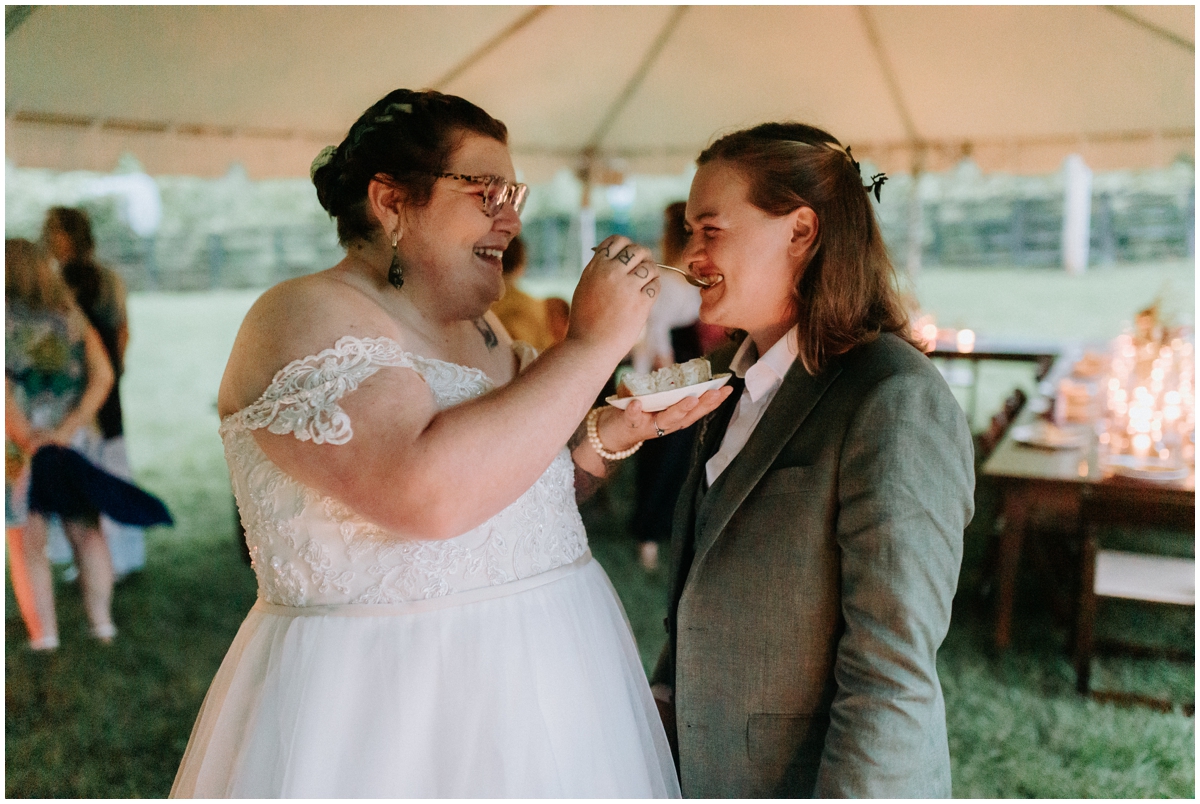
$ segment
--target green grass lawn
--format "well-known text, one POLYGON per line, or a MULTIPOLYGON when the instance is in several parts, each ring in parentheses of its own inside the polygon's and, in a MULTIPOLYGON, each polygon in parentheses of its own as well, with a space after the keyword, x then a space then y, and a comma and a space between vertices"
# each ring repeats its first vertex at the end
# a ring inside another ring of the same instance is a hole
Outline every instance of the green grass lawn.
MULTIPOLYGON (((233 539, 233 506, 216 426, 215 393, 237 326, 257 292, 223 292, 207 294, 135 294, 129 302, 133 334, 123 390, 131 458, 140 482, 167 500, 179 524, 149 533, 147 569, 116 588, 114 614, 122 633, 111 647, 89 641, 76 586, 58 585, 61 649, 50 657, 32 654, 6 582, 5 792, 8 797, 158 797, 166 795, 207 685, 255 595, 255 582, 233 539)), ((1033 575, 1023 576, 1014 647, 1000 658, 989 651, 989 609, 979 593, 979 561, 997 515, 996 491, 981 481, 977 493, 978 513, 966 536, 967 555, 951 630, 938 662, 946 699, 956 796, 965 797, 1193 797, 1195 721, 1181 713, 1100 704, 1075 695, 1063 628, 1050 614, 1046 596, 1033 575)), ((945 324, 970 326, 981 334, 1007 337, 1105 339, 1168 282, 1182 318, 1191 321, 1194 280, 1191 263, 1108 269, 1077 278, 1041 271, 929 270, 915 283, 921 302, 945 324)), ((664 641, 665 572, 644 573, 627 530, 632 476, 626 471, 583 511, 595 554, 609 572, 628 612, 645 663, 652 664, 664 641)), ((1134 691, 1183 703, 1194 700, 1194 667, 1175 662, 1104 657, 1093 671, 1096 687, 1134 691)), ((1114 629, 1179 645, 1194 644, 1194 614, 1128 605, 1103 608, 1101 616, 1114 629)), ((1030 370, 988 366, 981 381, 980 416, 984 418, 1014 385, 1032 383, 1030 370)))

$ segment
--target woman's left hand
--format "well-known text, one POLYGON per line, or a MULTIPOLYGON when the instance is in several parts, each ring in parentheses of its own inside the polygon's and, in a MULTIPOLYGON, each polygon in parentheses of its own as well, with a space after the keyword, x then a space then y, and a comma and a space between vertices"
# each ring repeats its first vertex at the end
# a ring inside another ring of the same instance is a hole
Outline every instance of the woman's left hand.
POLYGON ((644 411, 639 400, 633 399, 623 412, 616 408, 609 408, 601 416, 597 424, 601 440, 605 445, 614 444, 609 450, 621 449, 643 440, 658 438, 688 427, 718 407, 732 392, 732 386, 726 385, 721 388, 708 391, 698 397, 688 397, 663 410, 651 413, 644 411))

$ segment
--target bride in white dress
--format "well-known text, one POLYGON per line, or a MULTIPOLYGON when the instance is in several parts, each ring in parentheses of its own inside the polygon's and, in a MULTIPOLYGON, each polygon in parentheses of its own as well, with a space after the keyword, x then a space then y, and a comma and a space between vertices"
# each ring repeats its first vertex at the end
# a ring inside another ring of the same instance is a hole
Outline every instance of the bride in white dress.
MULTIPOLYGON (((326 149, 314 164, 314 183, 323 206, 335 217, 348 256, 334 268, 275 286, 253 306, 239 333, 220 389, 221 435, 259 586, 259 596, 211 684, 171 791, 177 797, 677 797, 679 790, 672 758, 623 610, 604 572, 591 556, 575 500, 576 474, 586 484, 604 475, 607 463, 579 425, 613 368, 636 340, 659 286, 651 253, 621 237, 610 238, 579 280, 568 338, 534 361, 531 348, 511 341, 487 308, 503 291, 500 254, 518 232, 525 187, 516 183, 503 125, 460 97, 398 89, 367 110, 336 150, 326 149)), ((610 459, 648 437, 689 425, 724 400, 725 389, 656 414, 607 408, 594 415, 600 446, 610 459)))

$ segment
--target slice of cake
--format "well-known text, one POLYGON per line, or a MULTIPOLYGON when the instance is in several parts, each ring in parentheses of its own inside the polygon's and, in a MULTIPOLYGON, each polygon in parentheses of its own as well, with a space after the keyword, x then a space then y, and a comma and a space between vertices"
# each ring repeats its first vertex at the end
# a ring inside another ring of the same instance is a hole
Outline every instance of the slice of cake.
POLYGON ((712 379, 711 366, 706 358, 697 358, 682 364, 677 364, 659 369, 648 374, 626 374, 617 389, 617 397, 640 396, 695 385, 712 379))

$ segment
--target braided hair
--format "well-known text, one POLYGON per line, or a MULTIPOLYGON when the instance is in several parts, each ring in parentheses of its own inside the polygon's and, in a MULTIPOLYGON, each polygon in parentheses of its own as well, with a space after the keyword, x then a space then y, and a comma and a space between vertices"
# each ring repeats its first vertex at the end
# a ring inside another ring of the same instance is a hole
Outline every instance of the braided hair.
POLYGON ((912 343, 907 311, 898 292, 898 281, 870 201, 870 193, 878 193, 886 176, 873 176, 870 185, 863 185, 860 168, 848 149, 826 131, 793 121, 764 124, 721 137, 699 155, 698 166, 719 160, 733 166, 748 183, 748 202, 770 215, 781 217, 804 205, 815 211, 819 229, 795 288, 796 315, 800 334, 800 358, 808 371, 814 375, 823 368, 829 356, 841 354, 888 331, 912 343))
POLYGON ((337 220, 338 239, 344 247, 355 241, 371 239, 379 229, 379 223, 369 211, 367 200, 368 185, 376 175, 383 174, 405 191, 407 202, 417 207, 428 204, 436 178, 433 174, 444 171, 465 133, 476 133, 507 144, 507 127, 477 106, 459 97, 430 90, 419 91, 397 88, 367 109, 353 125, 339 146, 325 149, 314 162, 311 175, 321 206, 337 220))

